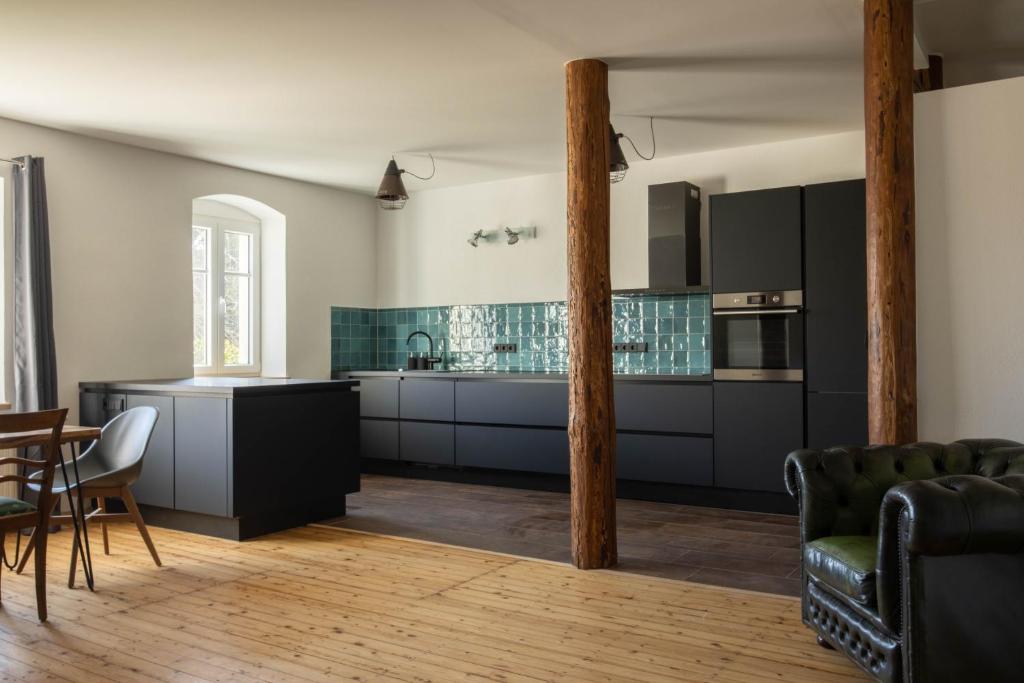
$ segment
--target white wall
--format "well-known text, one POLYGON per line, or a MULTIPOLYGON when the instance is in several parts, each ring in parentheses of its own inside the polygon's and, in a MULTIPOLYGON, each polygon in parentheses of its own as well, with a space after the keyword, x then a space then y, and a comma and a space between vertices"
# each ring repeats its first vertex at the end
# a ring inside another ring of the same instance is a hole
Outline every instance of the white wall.
POLYGON ((1024 441, 1024 311, 1018 300, 1024 289, 1024 138, 1020 123, 1024 105, 1024 77, 920 94, 915 97, 917 216, 918 378, 920 437, 940 441, 971 437, 1001 437, 1024 441))
MULTIPOLYGON (((413 193, 403 211, 379 211, 377 302, 380 307, 560 300, 566 297, 566 259, 565 174, 552 174, 413 193), (500 238, 473 249, 465 242, 476 229, 499 231, 505 226, 537 225, 539 238, 508 247, 500 238)), ((631 288, 647 286, 647 185, 688 179, 703 189, 705 197, 702 219, 706 240, 707 196, 717 193, 855 178, 864 176, 864 144, 862 131, 644 161, 633 162, 625 180, 612 186, 611 228, 612 282, 614 288, 631 288)))
MULTIPOLYGON (((92 379, 191 377, 190 227, 193 197, 232 193, 256 199, 287 215, 287 372, 293 377, 328 377, 330 364, 329 305, 373 306, 374 302, 375 260, 375 207, 370 197, 0 119, 0 158, 26 154, 45 157, 54 279, 54 307, 60 401, 77 413, 77 382, 92 379)), ((10 189, 6 189, 5 242, 10 245, 10 189)), ((6 267, 5 297, 10 307, 10 269, 6 267)), ((0 173, 9 178, 9 170, 0 166, 0 173)))

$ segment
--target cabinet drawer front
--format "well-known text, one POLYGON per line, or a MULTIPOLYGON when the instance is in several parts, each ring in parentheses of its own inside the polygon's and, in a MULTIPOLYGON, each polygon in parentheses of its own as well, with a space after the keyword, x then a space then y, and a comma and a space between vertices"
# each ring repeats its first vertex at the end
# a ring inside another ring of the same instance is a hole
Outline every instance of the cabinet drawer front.
POLYGON ((456 418, 458 422, 565 427, 568 423, 568 383, 563 381, 550 382, 480 381, 459 381, 456 386, 456 418))
POLYGON ((175 509, 228 517, 228 434, 227 430, 228 400, 219 398, 197 397, 174 397, 175 481, 175 509))
POLYGON ((403 378, 400 383, 400 395, 399 399, 400 415, 403 419, 411 419, 445 421, 454 421, 454 380, 403 378))
POLYGON ((360 436, 361 456, 365 458, 396 460, 400 459, 399 450, 399 423, 394 421, 363 419, 361 423, 360 436))
POLYGON ((713 418, 713 393, 711 384, 648 384, 640 382, 620 382, 615 384, 615 400, 616 428, 621 430, 651 431, 696 434, 711 434, 713 418))
POLYGON ((791 451, 804 447, 804 392, 802 383, 736 382, 721 382, 715 384, 715 485, 719 487, 784 493, 784 461, 791 451))
POLYGON ((569 467, 569 449, 567 432, 561 430, 457 425, 457 450, 456 461, 458 465, 520 471, 567 474, 569 467))
POLYGON ((395 378, 359 378, 360 384, 359 390, 360 400, 360 416, 367 417, 398 418, 399 409, 399 380, 395 378))
POLYGON ((402 422, 400 428, 400 460, 414 462, 447 465, 453 465, 455 461, 455 441, 454 424, 445 424, 410 422, 402 422))
POLYGON ((155 407, 160 413, 144 456, 142 471, 138 479, 131 487, 133 495, 138 503, 167 508, 174 508, 174 399, 170 396, 144 395, 128 394, 126 401, 127 409, 145 406, 155 407))
POLYGON ((696 437, 626 434, 619 433, 617 437, 617 453, 616 458, 618 478, 642 481, 708 486, 713 484, 714 465, 712 439, 705 437, 696 437))

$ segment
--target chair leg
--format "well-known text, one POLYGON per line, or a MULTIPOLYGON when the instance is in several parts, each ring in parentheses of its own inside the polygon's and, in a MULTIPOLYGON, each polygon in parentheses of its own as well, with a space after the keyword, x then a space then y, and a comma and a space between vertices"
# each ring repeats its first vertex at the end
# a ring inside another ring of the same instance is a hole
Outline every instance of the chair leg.
POLYGON ((73 539, 70 564, 69 569, 68 588, 74 588, 76 576, 78 555, 80 551, 78 535, 74 535, 73 539))
POLYGON ((121 491, 121 496, 143 539, 155 563, 158 567, 162 565, 156 549, 151 539, 144 521, 133 497, 128 487, 123 487, 121 491))
MULTIPOLYGON (((107 524, 101 521, 101 526, 102 534, 104 555, 110 555, 107 524)), ((106 508, 105 498, 101 497, 96 497, 96 506, 102 515, 106 508)))
POLYGON ((35 551, 35 582, 37 606, 38 617, 40 622, 45 622, 47 618, 46 589, 46 571, 47 531, 44 527, 37 536, 35 551))
MULTIPOLYGON (((37 536, 38 528, 34 527, 26 545, 20 561, 16 569, 16 574, 21 574, 27 565, 34 548, 37 536)), ((55 510, 59 503, 59 497, 55 497, 53 507, 50 512, 52 516, 54 508, 55 510)))

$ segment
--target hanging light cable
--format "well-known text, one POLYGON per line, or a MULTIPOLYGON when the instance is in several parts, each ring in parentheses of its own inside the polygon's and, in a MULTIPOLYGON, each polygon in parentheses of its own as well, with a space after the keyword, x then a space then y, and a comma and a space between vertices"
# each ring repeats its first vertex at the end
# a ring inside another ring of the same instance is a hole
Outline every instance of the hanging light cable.
POLYGON ((393 155, 387 166, 376 196, 380 208, 387 210, 398 210, 403 208, 408 198, 408 194, 400 175, 407 173, 420 180, 429 180, 436 174, 436 164, 431 153, 429 155, 432 165, 432 170, 429 176, 424 177, 398 167, 393 155))

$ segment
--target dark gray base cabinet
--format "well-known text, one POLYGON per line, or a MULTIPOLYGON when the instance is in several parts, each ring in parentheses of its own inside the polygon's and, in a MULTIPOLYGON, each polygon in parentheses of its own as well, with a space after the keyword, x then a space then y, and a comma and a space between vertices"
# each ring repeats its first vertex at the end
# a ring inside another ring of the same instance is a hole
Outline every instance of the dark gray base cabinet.
MULTIPOLYGON (((563 380, 503 380, 406 377, 402 378, 354 376, 361 382, 361 452, 365 459, 561 475, 568 475, 568 383, 563 380)), ((655 381, 615 382, 618 478, 635 481, 710 486, 714 484, 713 404, 711 383, 655 381)))
POLYGON ((868 443, 867 424, 868 420, 867 393, 816 393, 808 392, 807 397, 807 448, 821 449, 844 445, 864 445, 868 443))
POLYGON ((131 409, 142 406, 155 407, 160 413, 144 458, 142 471, 138 480, 132 487, 132 493, 138 503, 167 508, 174 508, 174 398, 167 396, 143 395, 129 394, 126 398, 126 408, 131 409))
POLYGON ((399 439, 401 460, 427 464, 448 465, 455 465, 455 425, 448 423, 437 423, 401 421, 400 426, 399 439))
POLYGON ((469 425, 456 425, 456 464, 460 466, 555 474, 569 474, 568 435, 564 429, 539 429, 469 425))
POLYGON ((804 388, 802 383, 734 382, 716 382, 714 389, 715 436, 714 441, 715 487, 761 491, 784 492, 784 461, 789 452, 804 447, 804 388))
POLYGON ((629 480, 705 486, 711 486, 714 482, 714 456, 712 439, 707 437, 695 437, 617 433, 616 466, 618 478, 629 480))
POLYGON ((229 495, 228 420, 230 400, 205 397, 174 397, 175 413, 174 435, 176 447, 176 454, 174 466, 175 508, 179 510, 221 516, 229 516, 229 495))
POLYGON ((360 429, 361 457, 366 458, 389 460, 400 460, 399 439, 399 422, 391 420, 362 419, 360 429))

